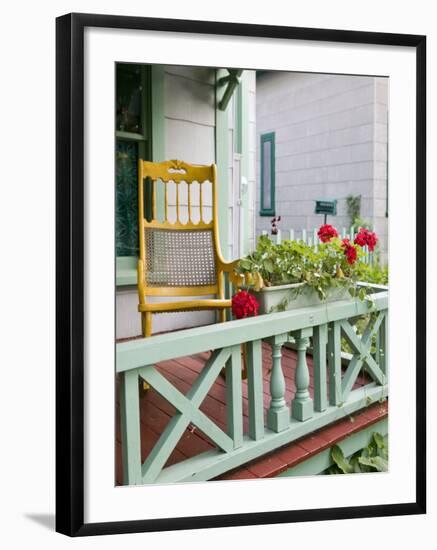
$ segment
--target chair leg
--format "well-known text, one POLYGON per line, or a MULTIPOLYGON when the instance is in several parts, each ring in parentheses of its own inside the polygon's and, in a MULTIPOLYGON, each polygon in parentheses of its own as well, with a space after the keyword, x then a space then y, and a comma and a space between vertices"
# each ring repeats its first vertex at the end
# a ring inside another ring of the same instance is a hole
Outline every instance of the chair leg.
POLYGON ((150 312, 142 312, 141 316, 142 326, 142 333, 144 337, 148 337, 152 335, 152 313, 150 312))
MULTIPOLYGON (((141 314, 142 328, 142 332, 144 337, 150 337, 152 332, 152 313, 148 312, 144 312, 141 314)), ((150 387, 150 386, 146 381, 142 381, 142 384, 141 384, 143 392, 146 392, 150 387)))
POLYGON ((152 313, 150 312, 146 312, 146 337, 148 337, 152 335, 152 313))

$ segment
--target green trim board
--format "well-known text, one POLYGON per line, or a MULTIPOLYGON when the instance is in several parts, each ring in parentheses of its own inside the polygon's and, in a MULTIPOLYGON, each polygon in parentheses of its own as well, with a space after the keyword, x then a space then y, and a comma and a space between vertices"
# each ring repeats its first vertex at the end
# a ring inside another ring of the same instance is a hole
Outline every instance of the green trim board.
POLYGON ((138 256, 125 256, 123 257, 116 257, 116 286, 128 286, 137 285, 137 268, 138 256))
MULTIPOLYGON (((386 417, 378 422, 344 438, 344 439, 336 443, 342 450, 345 457, 349 457, 369 444, 373 433, 377 432, 384 436, 388 434, 388 418, 386 417)), ((317 475, 321 474, 334 464, 331 457, 331 447, 319 453, 291 468, 279 474, 275 477, 288 477, 317 475)))
MULTIPOLYGON (((148 338, 121 343, 117 345, 117 373, 166 360, 211 350, 211 339, 217 348, 225 347, 289 332, 298 330, 303 327, 313 326, 358 316, 369 312, 368 302, 363 302, 356 298, 347 300, 328 303, 321 302, 319 305, 281 312, 276 312, 218 324, 196 327, 176 332, 157 335, 152 338, 148 338)), ((388 291, 372 294, 372 311, 388 310, 388 291)))
POLYGON ((145 141, 146 138, 141 134, 129 132, 121 131, 116 131, 116 137, 117 139, 121 139, 135 141, 145 141))
POLYGON ((249 216, 249 151, 249 96, 250 92, 248 79, 250 78, 250 72, 244 70, 237 94, 238 100, 237 137, 239 150, 241 153, 241 176, 246 179, 247 184, 245 191, 242 195, 242 205, 244 214, 243 233, 243 245, 240 256, 246 256, 249 252, 249 239, 250 235, 249 216))
MULTIPOLYGON (((230 170, 233 160, 229 154, 240 157, 240 176, 248 182, 249 176, 249 96, 250 92, 249 85, 250 71, 243 71, 238 85, 235 89, 233 99, 235 112, 234 123, 234 144, 233 151, 230 145, 229 111, 231 102, 224 111, 219 108, 219 104, 225 89, 221 83, 228 73, 225 69, 218 69, 216 75, 216 126, 215 137, 216 159, 218 178, 218 197, 219 225, 221 248, 227 259, 230 241, 233 237, 229 232, 229 202, 231 198, 229 194, 231 186, 229 179, 230 170)), ((247 187, 246 192, 242 192, 241 197, 244 219, 240 230, 242 234, 242 248, 239 255, 246 255, 249 251, 249 241, 250 231, 248 222, 249 202, 249 195, 247 187)))
POLYGON ((238 85, 234 95, 234 99, 235 105, 234 107, 236 115, 235 118, 235 126, 234 130, 235 134, 234 143, 234 152, 238 154, 243 154, 243 112, 243 89, 245 80, 245 73, 241 79, 238 85))
MULTIPOLYGON (((165 84, 165 75, 164 66, 160 65, 153 65, 151 68, 151 85, 150 104, 152 124, 151 125, 152 144, 151 151, 151 159, 155 162, 161 162, 166 160, 165 133, 165 96, 164 92, 165 84)), ((164 185, 157 185, 157 215, 159 219, 164 220, 164 185)))
POLYGON ((240 78, 243 72, 243 69, 235 69, 227 68, 228 74, 227 76, 223 76, 219 79, 218 84, 221 85, 225 84, 226 87, 219 103, 218 108, 223 111, 226 111, 228 104, 240 82, 240 78))
POLYGON ((262 134, 260 139, 261 177, 260 212, 259 211, 260 216, 275 216, 275 132, 262 134), (266 163, 269 163, 266 170, 266 163), (268 158, 265 157, 267 153, 268 158))
POLYGON ((218 211, 219 233, 221 249, 226 259, 228 259, 228 245, 229 241, 228 220, 229 161, 228 148, 229 127, 228 122, 228 113, 227 109, 224 111, 219 108, 220 98, 223 92, 223 86, 218 86, 218 82, 229 73, 224 69, 218 69, 216 72, 215 101, 216 105, 215 114, 215 120, 216 124, 215 129, 215 154, 217 169, 217 177, 218 183, 217 187, 218 203, 218 211))

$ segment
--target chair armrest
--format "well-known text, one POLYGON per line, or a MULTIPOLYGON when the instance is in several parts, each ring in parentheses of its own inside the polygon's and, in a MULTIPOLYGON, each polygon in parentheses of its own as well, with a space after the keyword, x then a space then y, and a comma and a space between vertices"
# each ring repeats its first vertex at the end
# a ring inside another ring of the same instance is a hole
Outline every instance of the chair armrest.
POLYGON ((229 274, 229 280, 234 286, 238 288, 243 284, 244 280, 244 275, 238 274, 235 270, 237 267, 240 260, 237 259, 231 262, 219 261, 219 269, 223 272, 229 274))
POLYGON ((235 270, 240 260, 235 260, 231 262, 220 261, 219 264, 219 269, 224 272, 231 273, 235 270))

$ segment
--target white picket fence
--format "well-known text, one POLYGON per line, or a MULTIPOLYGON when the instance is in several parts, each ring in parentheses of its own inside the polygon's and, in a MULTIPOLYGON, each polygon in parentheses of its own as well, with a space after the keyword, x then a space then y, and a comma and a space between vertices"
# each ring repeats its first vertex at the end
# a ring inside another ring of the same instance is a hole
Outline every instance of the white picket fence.
MULTIPOLYGON (((320 242, 321 242, 317 234, 319 228, 315 228, 309 231, 305 229, 297 230, 292 229, 286 230, 282 230, 278 229, 276 235, 272 235, 266 230, 262 231, 262 235, 266 235, 270 237, 272 241, 278 244, 285 240, 295 240, 297 241, 302 240, 308 245, 317 247, 320 242)), ((353 226, 348 229, 348 228, 343 227, 340 234, 340 238, 349 238, 352 243, 359 229, 353 226)), ((373 265, 375 261, 375 253, 370 251, 366 245, 363 249, 365 253, 365 255, 362 260, 365 264, 373 265)))

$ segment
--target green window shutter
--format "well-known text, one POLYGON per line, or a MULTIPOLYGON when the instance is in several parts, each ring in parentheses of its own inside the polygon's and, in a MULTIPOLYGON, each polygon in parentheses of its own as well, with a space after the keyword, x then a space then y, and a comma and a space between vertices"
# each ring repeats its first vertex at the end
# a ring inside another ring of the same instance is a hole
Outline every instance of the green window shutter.
POLYGON ((261 185, 260 208, 260 216, 275 216, 275 134, 273 132, 261 135, 261 185))

